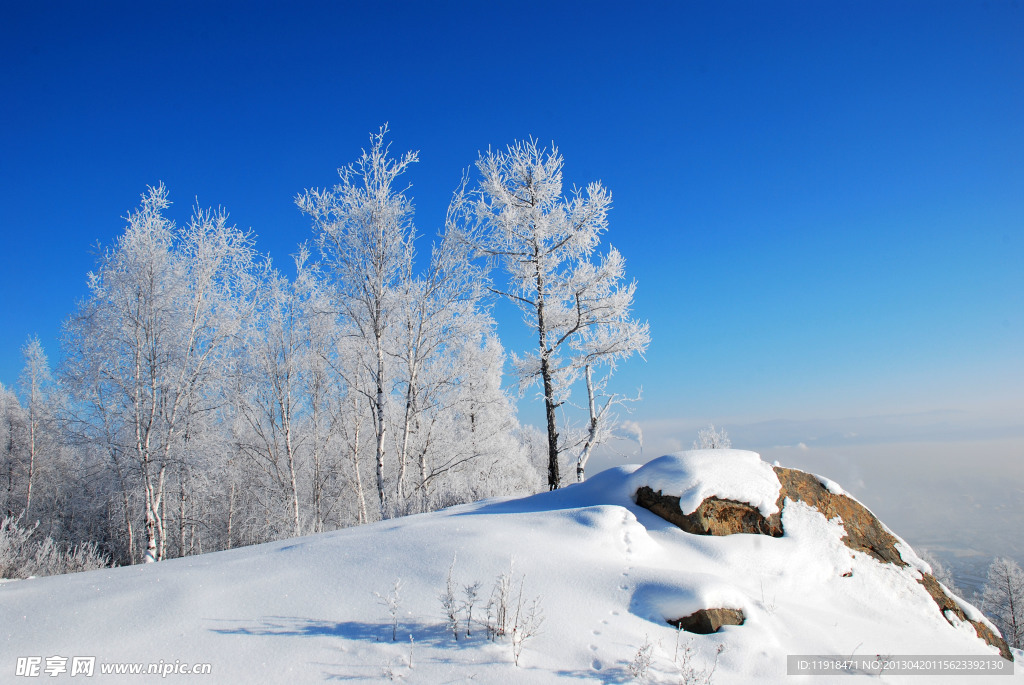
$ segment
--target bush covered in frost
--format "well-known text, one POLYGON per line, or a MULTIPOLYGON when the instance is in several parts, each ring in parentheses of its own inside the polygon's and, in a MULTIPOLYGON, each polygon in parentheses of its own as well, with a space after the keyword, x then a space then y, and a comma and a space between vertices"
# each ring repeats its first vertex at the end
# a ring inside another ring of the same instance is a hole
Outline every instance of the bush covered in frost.
POLYGON ((67 549, 60 546, 50 537, 37 535, 38 523, 27 527, 19 525, 19 518, 7 517, 0 521, 0 579, 20 579, 36 576, 47 576, 110 567, 110 560, 101 553, 95 544, 85 544, 67 549))

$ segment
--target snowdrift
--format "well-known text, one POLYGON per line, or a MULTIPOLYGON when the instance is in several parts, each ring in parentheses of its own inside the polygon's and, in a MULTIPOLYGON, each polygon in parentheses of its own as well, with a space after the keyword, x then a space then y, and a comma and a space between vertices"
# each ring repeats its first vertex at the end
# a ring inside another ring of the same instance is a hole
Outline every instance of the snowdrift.
MULTIPOLYGON (((717 450, 673 454, 642 465, 608 470, 579 485, 519 500, 493 500, 341 531, 155 564, 0 584, 0 681, 17 682, 34 667, 45 682, 88 682, 83 673, 71 676, 73 663, 83 670, 92 658, 93 682, 140 682, 140 676, 107 671, 155 669, 150 679, 228 683, 355 681, 545 683, 570 678, 601 682, 707 682, 720 683, 923 682, 920 676, 862 671, 860 675, 787 675, 788 656, 998 655, 969 622, 941 609, 920 581, 930 569, 895 535, 901 566, 848 546, 842 520, 786 497, 776 471, 752 452, 717 450), (723 536, 690 534, 635 503, 641 486, 675 497, 685 515, 710 497, 741 503, 780 522, 781 535, 737 534, 723 536), (724 625, 708 635, 678 630, 668 623, 711 607, 741 611, 742 625, 724 625), (486 605, 505 580, 509 632, 489 640, 496 618, 486 605), (451 575, 458 640, 441 603, 451 575), (467 637, 466 588, 479 583, 467 637), (209 676, 188 672, 208 663, 209 676)), ((977 609, 953 596, 964 617, 984 623, 977 609)), ((927 682, 969 683, 975 677, 927 676, 927 682)), ((997 682, 1024 682, 1021 669, 997 682)), ((840 486, 821 478, 829 493, 843 495, 840 486)))

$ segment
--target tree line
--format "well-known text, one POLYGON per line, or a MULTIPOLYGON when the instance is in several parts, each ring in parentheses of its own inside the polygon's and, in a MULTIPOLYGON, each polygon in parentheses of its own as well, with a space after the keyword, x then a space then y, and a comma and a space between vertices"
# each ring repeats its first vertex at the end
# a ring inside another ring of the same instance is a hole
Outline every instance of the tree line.
POLYGON ((600 183, 564 194, 561 155, 530 140, 479 156, 477 183, 459 183, 429 254, 417 260, 413 204, 403 179, 419 154, 392 155, 383 126, 357 160, 341 169, 334 187, 305 190, 295 200, 312 224, 314 243, 297 247, 292 277, 257 251, 252 234, 231 224, 225 211, 196 208, 185 225, 168 218, 169 192, 162 184, 147 189, 115 243, 103 250, 87 280, 87 294, 64 324, 60 362, 53 371, 38 339, 30 337, 18 389, 0 388, 0 506, 4 517, 70 549, 89 543, 118 564, 148 562, 329 530, 497 495, 526 493, 562 485, 570 464, 581 481, 593 449, 616 433, 615 408, 635 398, 608 390, 617 362, 647 349, 649 328, 630 314, 637 283, 625 281, 623 256, 613 248, 598 252, 612 198, 600 183), (536 335, 537 347, 508 356, 500 341, 492 310, 496 297, 516 303, 536 335), (537 387, 547 426, 543 431, 518 423, 514 394, 502 382, 508 365, 522 392, 537 387), (571 422, 566 404, 579 385, 582 420, 571 422))

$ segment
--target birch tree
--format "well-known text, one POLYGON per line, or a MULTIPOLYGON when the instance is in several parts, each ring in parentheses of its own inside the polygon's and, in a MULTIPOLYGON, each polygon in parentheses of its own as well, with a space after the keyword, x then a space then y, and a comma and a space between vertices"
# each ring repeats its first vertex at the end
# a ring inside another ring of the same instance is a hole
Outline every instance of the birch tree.
POLYGON ((520 426, 515 414, 514 403, 502 386, 502 373, 506 357, 503 347, 493 331, 486 327, 465 338, 454 360, 462 375, 454 389, 452 407, 447 413, 451 426, 447 443, 442 445, 432 466, 431 478, 445 476, 451 492, 459 498, 445 504, 477 500, 487 497, 536 492, 542 479, 532 460, 533 455, 525 441, 520 439, 520 426))
POLYGON ((610 247, 608 253, 595 263, 586 261, 578 266, 574 291, 581 294, 582 308, 590 312, 593 322, 580 329, 571 342, 574 354, 570 364, 581 370, 584 379, 587 401, 587 423, 576 449, 576 475, 578 483, 584 480, 586 465, 595 448, 615 436, 619 421, 613 409, 640 400, 640 393, 631 397, 609 391, 608 383, 619 362, 635 354, 644 354, 650 341, 649 324, 630 317, 637 281, 624 282, 625 260, 614 247, 610 247))
POLYGON ((460 232, 465 206, 464 184, 455 194, 449 206, 445 227, 438 242, 432 247, 430 263, 424 273, 408 280, 401 293, 398 324, 395 328, 394 354, 397 365, 402 415, 399 427, 397 493, 400 501, 406 497, 405 483, 412 452, 416 453, 419 476, 416 488, 421 511, 429 499, 428 486, 431 481, 459 461, 444 459, 438 463, 430 463, 440 443, 450 456, 454 447, 450 435, 442 435, 436 431, 439 414, 457 415, 459 408, 458 389, 470 383, 479 370, 465 363, 464 351, 479 346, 481 338, 494 326, 490 314, 481 308, 483 274, 472 262, 468 246, 460 232))
POLYGON ((982 606, 993 618, 1008 644, 1012 647, 1018 649, 1024 648, 1024 572, 1016 562, 1007 558, 997 558, 991 564, 988 571, 986 583, 983 589, 982 606))
POLYGON ((203 393, 237 329, 237 296, 248 288, 252 253, 250 236, 227 224, 226 213, 196 210, 188 225, 180 230, 163 214, 170 203, 166 188, 162 184, 145 192, 139 208, 128 215, 126 230, 100 258, 97 270, 89 274, 89 295, 66 326, 67 347, 72 353, 67 368, 94 423, 107 438, 107 445, 125 488, 137 481, 143 493, 145 562, 158 561, 165 553, 164 499, 168 468, 173 464, 190 413, 205 410, 203 393))
POLYGON ((372 136, 369 151, 365 150, 356 162, 338 170, 341 181, 329 190, 311 189, 296 198, 297 205, 312 218, 318 245, 325 262, 333 272, 342 314, 354 327, 360 339, 370 352, 369 364, 365 370, 373 383, 367 396, 374 423, 376 484, 381 518, 390 516, 391 498, 385 483, 385 458, 388 435, 389 396, 393 379, 390 375, 386 337, 390 327, 396 323, 397 295, 411 278, 416 233, 413 221, 413 206, 404 189, 396 186, 400 178, 418 158, 418 152, 408 152, 396 159, 390 156, 390 145, 386 142, 387 126, 372 136))
POLYGON ((293 284, 267 261, 264 266, 255 297, 255 309, 244 330, 245 345, 240 355, 233 402, 243 425, 237 437, 242 454, 249 458, 271 483, 269 490, 280 492, 287 511, 288 532, 296 537, 302 534, 301 494, 299 490, 300 452, 305 435, 301 425, 304 411, 304 372, 308 348, 299 296, 293 284))
MULTIPOLYGON (((296 259, 297 271, 295 286, 301 303, 306 352, 302 385, 308 408, 308 448, 310 463, 312 526, 314 532, 322 532, 330 519, 335 516, 338 526, 350 523, 339 519, 344 490, 347 486, 342 456, 350 391, 339 369, 339 348, 341 332, 336 315, 336 307, 332 306, 328 289, 316 265, 309 264, 309 251, 303 243, 296 259)), ((356 457, 350 480, 358 505, 357 521, 366 522, 365 497, 356 457)), ((357 413, 351 416, 358 423, 357 413)))
POLYGON ((44 432, 49 413, 49 399, 52 377, 47 357, 37 336, 32 336, 21 350, 25 361, 20 380, 22 393, 26 404, 27 450, 27 465, 24 513, 26 520, 30 517, 34 483, 38 466, 39 455, 45 440, 44 432))
POLYGON ((14 519, 22 514, 23 497, 21 493, 21 484, 23 476, 23 449, 25 414, 15 393, 0 384, 0 482, 4 495, 4 504, 0 517, 14 519))
MULTIPOLYGON (((489 151, 476 162, 481 178, 475 210, 477 223, 466 237, 482 255, 500 259, 508 275, 507 289, 493 289, 508 298, 522 310, 525 323, 537 333, 537 345, 532 353, 512 358, 522 382, 521 389, 540 383, 547 427, 548 489, 557 489, 561 482, 559 458, 564 446, 558 431, 557 411, 569 398, 572 385, 589 365, 579 355, 585 336, 597 339, 600 327, 611 329, 627 321, 635 285, 621 286, 621 256, 613 249, 595 264, 591 260, 608 225, 607 214, 611 207, 611 194, 597 181, 563 196, 563 158, 555 147, 549 152, 532 140, 511 145, 504 151, 489 151)), ((615 347, 604 359, 620 358, 647 346, 644 324, 635 324, 644 334, 628 337, 634 344, 632 351, 615 347)), ((603 357, 597 345, 586 352, 592 367, 603 357)))

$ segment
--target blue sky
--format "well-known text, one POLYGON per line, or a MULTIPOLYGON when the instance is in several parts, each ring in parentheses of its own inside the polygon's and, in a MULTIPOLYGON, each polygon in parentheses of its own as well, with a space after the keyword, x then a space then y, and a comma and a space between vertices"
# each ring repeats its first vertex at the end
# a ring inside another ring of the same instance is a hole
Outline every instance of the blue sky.
MULTIPOLYGON (((1024 53, 1024 5, 1013 2, 794 2, 329 3, 4 3, 0 20, 0 383, 14 384, 21 365, 19 347, 34 333, 56 360, 60 325, 83 294, 95 243, 111 244, 146 185, 164 181, 172 192, 174 218, 186 221, 192 204, 224 206, 280 264, 312 233, 292 198, 306 188, 334 183, 335 169, 355 159, 370 132, 389 121, 396 151, 418 149, 422 160, 410 174, 420 231, 430 236, 440 224, 450 192, 481 150, 531 135, 560 146, 569 184, 602 180, 615 197, 607 241, 620 249, 639 284, 636 312, 651 323, 652 343, 645 363, 629 363, 617 377, 623 391, 643 385, 645 400, 632 417, 646 427, 649 450, 689 444, 699 423, 725 423, 753 449, 815 444, 823 424, 875 426, 873 443, 896 444, 933 433, 952 446, 997 437, 1014 473, 1024 484, 1024 53)), ((501 308, 502 339, 511 350, 533 339, 501 308)))

